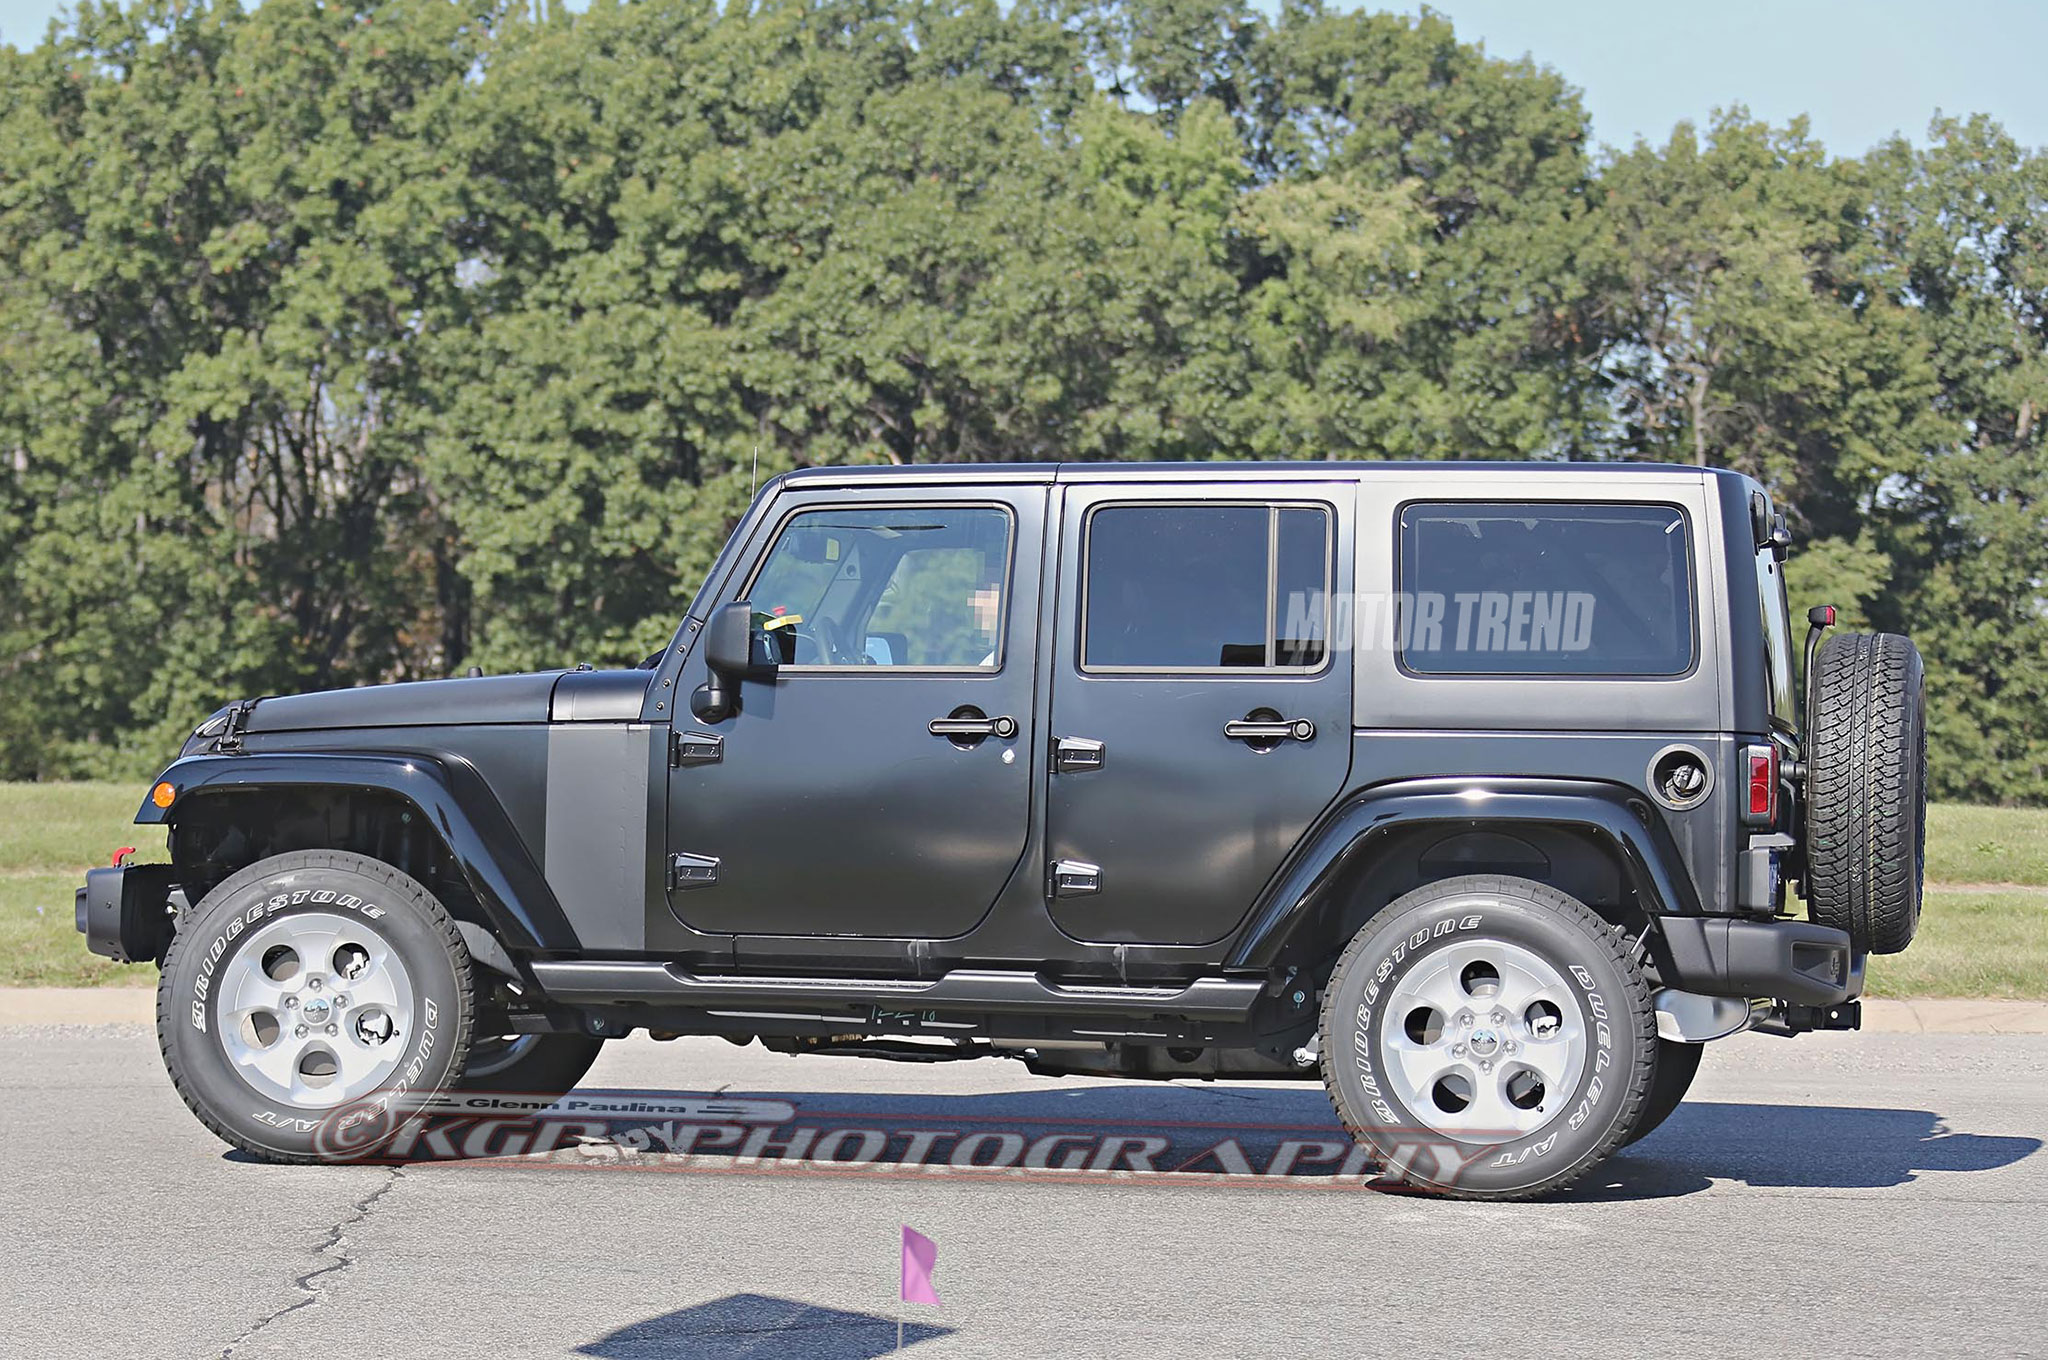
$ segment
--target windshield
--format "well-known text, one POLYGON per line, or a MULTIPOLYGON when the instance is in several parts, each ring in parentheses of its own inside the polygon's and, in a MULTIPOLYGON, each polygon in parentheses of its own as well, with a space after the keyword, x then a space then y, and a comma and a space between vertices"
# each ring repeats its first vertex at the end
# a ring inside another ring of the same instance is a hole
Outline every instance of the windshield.
POLYGON ((1770 547, 1758 551, 1756 558, 1764 628, 1768 691, 1773 722, 1787 732, 1797 731, 1798 718, 1790 619, 1782 567, 1770 547))

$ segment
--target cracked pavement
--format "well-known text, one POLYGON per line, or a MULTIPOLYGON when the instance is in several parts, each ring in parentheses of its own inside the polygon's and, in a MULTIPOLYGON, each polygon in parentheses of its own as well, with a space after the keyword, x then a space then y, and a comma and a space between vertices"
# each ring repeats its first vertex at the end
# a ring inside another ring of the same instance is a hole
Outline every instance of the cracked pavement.
MULTIPOLYGON (((2048 1036, 1747 1035, 1710 1049, 1692 1104, 1565 1202, 1478 1206, 1311 1185, 1230 1185, 1173 1175, 1045 1182, 889 1169, 824 1175, 680 1169, 674 1158, 558 1153, 552 1162, 276 1167, 234 1158, 183 1109, 141 1027, 0 1028, 0 1203, 15 1266, 0 1289, 0 1354, 292 1357, 342 1350, 350 1356, 869 1357, 896 1346, 896 1230, 907 1222, 938 1241, 941 1308, 907 1309, 909 1352, 922 1356, 1467 1354, 1510 1347, 1533 1353, 2048 1354, 2036 1273, 2048 1236, 2048 1036)), ((853 1125, 1116 1131, 1327 1124, 1320 1091, 1310 1085, 1169 1085, 1032 1078, 1012 1063, 906 1066, 844 1058, 782 1057, 713 1040, 638 1041, 613 1045, 585 1087, 781 1098, 853 1125)))
POLYGON ((316 1256, 327 1259, 295 1278, 292 1284, 301 1296, 258 1319, 250 1327, 230 1341, 220 1352, 222 1360, 241 1354, 260 1333, 286 1315, 316 1303, 325 1277, 349 1269, 355 1259, 349 1248, 349 1229, 363 1222, 380 1199, 395 1188, 404 1175, 403 1167, 387 1168, 385 1179, 351 1206, 349 1214, 330 1227, 326 1238, 316 1249, 316 1256))

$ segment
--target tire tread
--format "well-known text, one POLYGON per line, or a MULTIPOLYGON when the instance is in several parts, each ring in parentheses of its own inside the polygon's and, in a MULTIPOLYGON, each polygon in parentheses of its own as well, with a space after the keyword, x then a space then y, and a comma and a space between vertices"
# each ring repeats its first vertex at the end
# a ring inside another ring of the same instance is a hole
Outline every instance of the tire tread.
POLYGON ((173 1015, 169 981, 178 956, 200 932, 185 928, 202 918, 208 905, 272 874, 300 869, 337 868, 383 881, 400 894, 399 900, 417 911, 441 937, 456 974, 460 996, 464 998, 450 1073, 463 1072, 472 1035, 467 1000, 473 993, 472 959, 452 916, 424 886, 394 866, 351 852, 315 849, 290 852, 261 860, 229 876, 189 910, 189 919, 180 922, 164 958, 157 991, 156 1018, 160 1051, 176 1092, 196 1117, 215 1135, 254 1160, 274 1164, 317 1164, 318 1157, 283 1152, 253 1144, 213 1115, 193 1091, 169 1037, 178 1017, 173 1015))
POLYGON ((1536 881, 1501 875, 1468 875, 1436 881, 1396 899, 1361 926, 1344 949, 1323 995, 1319 1013, 1320 1065, 1325 1087, 1342 1124, 1354 1139, 1371 1144, 1367 1126, 1352 1114, 1335 1074, 1336 1048, 1329 1037, 1342 1031, 1333 1024, 1336 1000, 1351 969, 1356 968, 1381 919, 1444 897, 1488 893, 1533 901, 1549 909, 1584 936, 1589 946, 1603 951, 1626 982, 1626 1000, 1609 1022, 1635 1026, 1641 1050, 1653 1057, 1636 1065, 1622 1094, 1622 1113, 1602 1140, 1561 1171, 1529 1186, 1497 1190, 1427 1185, 1421 1187, 1457 1198, 1497 1200, 1529 1200, 1563 1191, 1628 1143, 1645 1111, 1655 1076, 1655 1015, 1650 992, 1627 933, 1569 895, 1536 881))
POLYGON ((1909 639, 1894 634, 1842 634, 1828 639, 1816 659, 1808 746, 1807 821, 1807 884, 1811 918, 1847 932, 1858 949, 1889 955, 1908 947, 1918 926, 1924 865, 1925 780, 1921 658, 1909 639))

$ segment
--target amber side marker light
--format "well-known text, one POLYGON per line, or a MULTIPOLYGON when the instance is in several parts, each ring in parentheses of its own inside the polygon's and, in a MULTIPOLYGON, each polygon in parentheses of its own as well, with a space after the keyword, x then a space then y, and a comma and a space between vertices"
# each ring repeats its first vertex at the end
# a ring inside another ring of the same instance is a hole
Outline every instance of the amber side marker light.
POLYGON ((161 809, 166 809, 171 806, 177 795, 174 785, 168 782, 160 782, 154 786, 151 795, 151 800, 155 806, 161 809))

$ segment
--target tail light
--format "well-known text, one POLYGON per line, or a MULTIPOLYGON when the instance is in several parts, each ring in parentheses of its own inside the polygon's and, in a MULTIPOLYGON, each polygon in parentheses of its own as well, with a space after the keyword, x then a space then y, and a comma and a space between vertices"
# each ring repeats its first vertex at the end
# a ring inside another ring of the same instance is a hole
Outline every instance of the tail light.
POLYGON ((1778 748, 1772 744, 1745 746, 1743 754, 1746 776, 1746 802, 1743 812, 1743 821, 1750 826, 1774 827, 1778 820, 1780 800, 1780 758, 1778 748))

